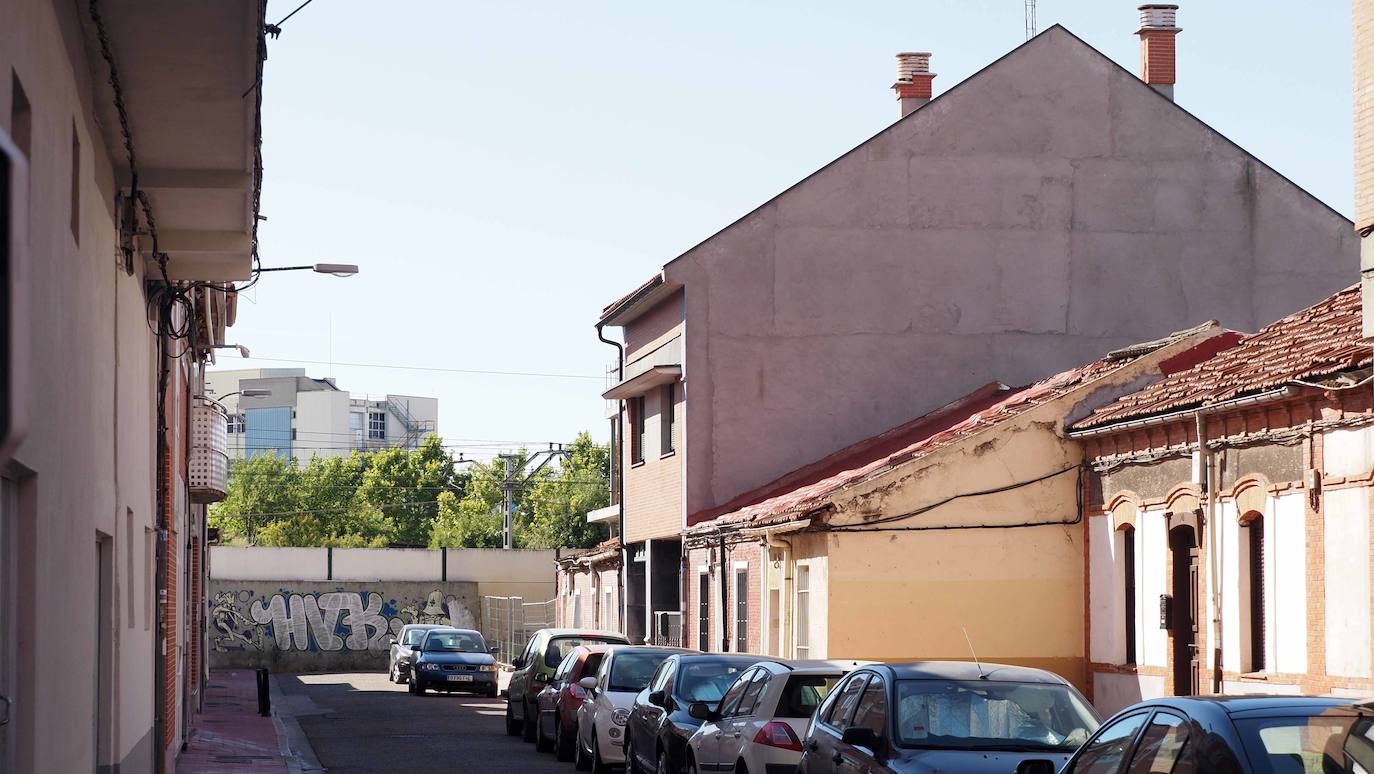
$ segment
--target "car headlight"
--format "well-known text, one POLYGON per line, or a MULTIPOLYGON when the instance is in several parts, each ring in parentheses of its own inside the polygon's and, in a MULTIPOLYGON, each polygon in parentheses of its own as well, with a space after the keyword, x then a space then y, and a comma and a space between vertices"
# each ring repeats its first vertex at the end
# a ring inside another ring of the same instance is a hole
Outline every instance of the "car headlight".
POLYGON ((616 709, 613 714, 612 719, 614 724, 618 726, 622 726, 626 725, 629 715, 629 711, 626 709, 616 709))
POLYGON ((493 673, 498 671, 498 667, 494 664, 484 664, 479 666, 479 671, 493 673))
POLYGON ((423 663, 419 665, 422 670, 433 671, 437 671, 441 669, 440 665, 435 663, 423 663))

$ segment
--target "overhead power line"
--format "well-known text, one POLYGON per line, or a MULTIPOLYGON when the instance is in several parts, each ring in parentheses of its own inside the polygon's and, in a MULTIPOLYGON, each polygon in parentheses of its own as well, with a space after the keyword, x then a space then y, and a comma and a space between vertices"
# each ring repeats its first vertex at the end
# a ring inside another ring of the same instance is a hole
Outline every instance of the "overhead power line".
POLYGON ((476 375, 509 376, 539 378, 575 379, 590 380, 603 380, 605 375, 594 375, 546 372, 532 372, 486 369, 468 369, 426 366, 317 360, 296 358, 280 358, 253 356, 249 358, 237 358, 243 360, 255 360, 269 362, 310 364, 317 365, 419 371, 476 375))

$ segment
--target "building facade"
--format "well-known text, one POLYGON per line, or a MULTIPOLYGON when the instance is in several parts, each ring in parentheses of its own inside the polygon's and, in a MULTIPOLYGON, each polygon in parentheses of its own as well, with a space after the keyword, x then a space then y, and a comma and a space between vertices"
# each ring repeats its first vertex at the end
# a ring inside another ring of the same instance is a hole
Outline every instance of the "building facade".
POLYGON ((1087 644, 1092 696, 1099 709, 1109 713, 1140 699, 1169 695, 1236 693, 1368 695, 1374 688, 1371 636, 1371 499, 1374 495, 1374 403, 1370 388, 1370 349, 1362 338, 1360 288, 1357 284, 1309 308, 1275 322, 1207 361, 1100 408, 1073 426, 1068 435, 1082 444, 1092 472, 1086 499, 1087 644))
MULTIPOLYGON (((603 310, 597 329, 620 329, 623 343, 618 382, 604 397, 617 400, 623 495, 627 634, 646 636, 657 613, 677 609, 687 620, 700 569, 684 558, 679 532, 741 507, 739 497, 835 451, 934 410, 995 380, 1023 384, 1211 317, 1228 327, 1247 331, 1347 285, 1359 249, 1349 221, 1171 101, 1173 70, 1161 65, 1177 34, 1172 13, 1157 19, 1153 7, 1142 12, 1142 43, 1151 71, 1137 78, 1060 26, 1049 29, 928 103, 917 88, 898 88, 902 119, 672 261, 648 282, 603 310), (1239 287, 1220 278, 1246 277, 1239 287)), ((903 76, 913 81, 931 78, 923 62, 904 62, 903 76)))
POLYGON ((223 404, 229 415, 229 455, 236 459, 267 453, 296 458, 305 465, 313 455, 342 456, 352 452, 396 447, 414 450, 437 426, 438 412, 437 399, 402 395, 370 396, 353 394, 340 390, 332 379, 307 377, 305 369, 279 368, 271 369, 212 370, 206 373, 206 395, 223 404), (263 392, 243 396, 243 390, 263 392))
POLYGON ((30 772, 169 772, 202 704, 204 677, 205 498, 190 462, 202 451, 190 432, 206 361, 236 314, 232 282, 250 279, 259 174, 260 111, 255 97, 242 92, 261 77, 264 5, 109 1, 77 4, 27 0, 0 0, 0 150, 23 173, 6 181, 5 234, 20 233, 6 279, 24 283, 15 292, 29 303, 7 332, 27 339, 27 356, 12 366, 28 398, 29 433, 0 467, 0 685, 9 721, 0 726, 0 770, 30 772))

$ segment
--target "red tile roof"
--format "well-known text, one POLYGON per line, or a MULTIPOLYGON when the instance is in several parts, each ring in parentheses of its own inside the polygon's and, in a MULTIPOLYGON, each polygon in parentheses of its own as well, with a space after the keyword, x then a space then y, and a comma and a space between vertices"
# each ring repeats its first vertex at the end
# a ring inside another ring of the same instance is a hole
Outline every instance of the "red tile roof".
POLYGON ((621 548, 621 542, 619 537, 612 537, 590 548, 566 553, 559 558, 560 563, 570 563, 578 562, 593 563, 619 555, 621 548))
POLYGON ((1130 419, 1155 415, 1212 404, 1284 386, 1296 380, 1314 379, 1371 365, 1371 345, 1362 340, 1360 287, 1356 284, 1311 307, 1284 318, 1240 340, 1239 344, 1201 363, 1100 408, 1075 425, 1073 430, 1098 427, 1130 419))
POLYGON ((630 292, 603 308, 602 312, 599 319, 604 320, 610 317, 623 306, 641 294, 663 282, 663 277, 661 273, 655 275, 630 292))
MULTIPOLYGON (((868 440, 842 450, 745 495, 716 511, 696 516, 718 517, 687 529, 688 534, 710 532, 721 527, 734 528, 767 526, 801 519, 808 512, 824 504, 835 493, 896 466, 917 460, 967 437, 975 435, 1114 372, 1151 350, 1145 349, 1111 356, 1082 367, 1069 370, 1027 387, 1013 388, 993 383, 938 410, 868 440)), ((1173 338, 1154 343, 1156 349, 1179 339, 1173 338)))

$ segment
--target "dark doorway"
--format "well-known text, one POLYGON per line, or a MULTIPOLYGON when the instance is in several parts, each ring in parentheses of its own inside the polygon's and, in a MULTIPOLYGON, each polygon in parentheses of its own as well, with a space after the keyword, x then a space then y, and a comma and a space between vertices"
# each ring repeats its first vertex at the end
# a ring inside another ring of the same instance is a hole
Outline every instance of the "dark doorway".
POLYGON ((1174 601, 1171 630, 1173 654, 1174 693, 1181 696, 1198 694, 1200 690, 1200 664, 1198 643, 1199 627, 1199 566, 1200 558, 1196 533, 1191 526, 1180 526, 1172 529, 1169 534, 1172 564, 1172 594, 1174 601))

